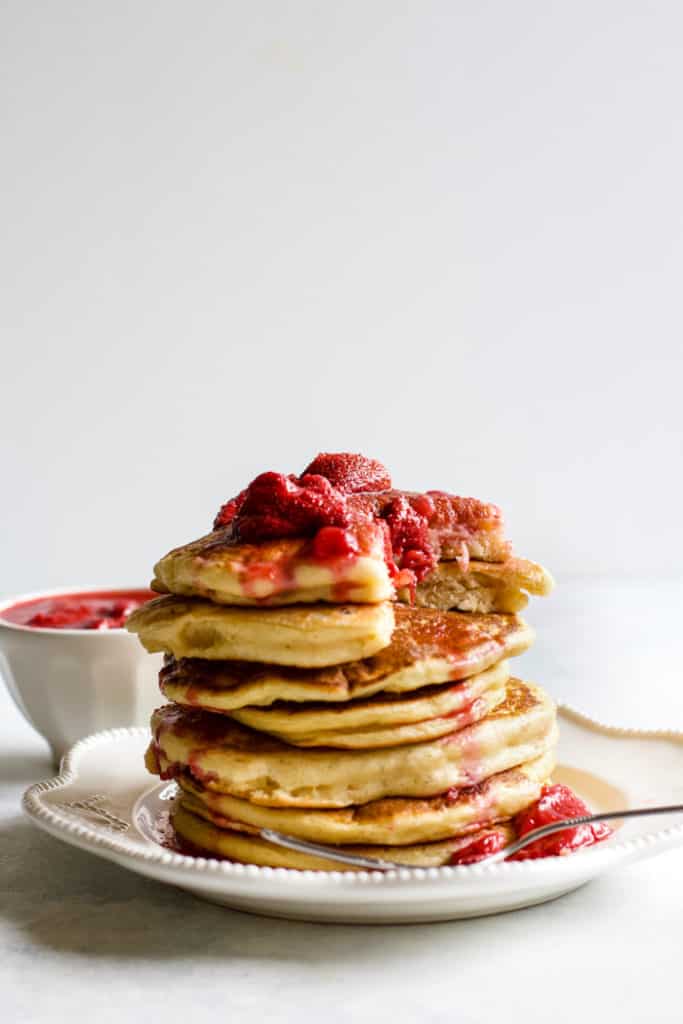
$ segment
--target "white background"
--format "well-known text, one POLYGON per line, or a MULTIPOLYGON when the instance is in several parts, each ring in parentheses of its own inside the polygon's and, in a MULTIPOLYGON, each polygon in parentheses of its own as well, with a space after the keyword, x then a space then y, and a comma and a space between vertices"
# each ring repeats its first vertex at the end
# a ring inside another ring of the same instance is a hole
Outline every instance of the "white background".
MULTIPOLYGON (((161 552, 206 530, 219 504, 263 468, 299 471, 318 449, 360 449, 387 461, 399 486, 445 488, 494 500, 504 508, 518 552, 547 563, 565 585, 529 610, 540 637, 520 670, 598 718, 626 725, 683 727, 680 668, 681 569, 683 142, 681 130, 683 4, 653 0, 446 0, 246 0, 235 2, 4 0, 0 14, 0 241, 1 418, 0 592, 9 593, 62 584, 143 582, 161 552)), ((36 834, 17 809, 22 789, 52 771, 45 746, 0 693, 2 886, 0 984, 9 1020, 65 1020, 89 1011, 101 1022, 146 1019, 161 997, 168 1022, 215 1020, 218 1007, 235 1019, 423 1022, 522 1020, 680 1021, 680 853, 624 870, 547 907, 493 919, 404 929, 318 927, 232 915, 36 834)))
POLYGON ((144 582, 156 556, 206 530, 220 503, 263 468, 299 471, 317 450, 361 450, 387 461, 399 486, 442 488, 495 500, 504 508, 518 552, 547 563, 558 576, 681 570, 681 349, 683 9, 678 2, 398 2, 114 3, 4 3, 1 28, 4 106, 0 193, 2 233, 2 501, 0 589, 6 593, 63 584, 144 582))

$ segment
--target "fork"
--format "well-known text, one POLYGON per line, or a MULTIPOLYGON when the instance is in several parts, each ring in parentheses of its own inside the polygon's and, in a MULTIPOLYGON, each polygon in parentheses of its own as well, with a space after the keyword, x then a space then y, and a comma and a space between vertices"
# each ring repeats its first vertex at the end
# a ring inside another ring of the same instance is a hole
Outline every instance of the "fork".
MULTIPOLYGON (((503 861, 520 851, 534 841, 558 832, 581 825, 619 819, 625 819, 679 813, 683 813, 683 804, 674 804, 606 812, 569 818, 543 826, 528 833, 521 838, 509 844, 501 850, 480 859, 477 863, 495 864, 503 861)), ((268 842, 300 852, 314 855, 343 864, 368 870, 387 871, 408 867, 408 865, 371 857, 367 857, 346 852, 341 848, 310 842, 270 829, 261 829, 259 835, 268 842)))

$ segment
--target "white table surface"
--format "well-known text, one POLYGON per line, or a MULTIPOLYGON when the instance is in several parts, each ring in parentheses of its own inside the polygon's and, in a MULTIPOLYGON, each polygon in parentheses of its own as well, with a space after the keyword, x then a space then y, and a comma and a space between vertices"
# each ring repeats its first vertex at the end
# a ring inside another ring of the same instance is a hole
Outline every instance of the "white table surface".
MULTIPOLYGON (((317 925, 264 919, 218 908, 64 845, 33 828, 20 814, 19 801, 24 787, 53 773, 45 744, 26 726, 2 689, 0 699, 0 1019, 10 1024, 88 1019, 99 1024, 160 1020, 167 1024, 195 1024, 208 1020, 326 1022, 467 1021, 577 1021, 682 1021, 680 972, 683 924, 683 850, 625 868, 551 904, 498 917, 431 925, 380 927, 317 925)), ((525 674, 586 713, 613 724, 683 729, 683 672, 678 651, 683 605, 683 581, 566 582, 548 602, 536 601, 528 616, 538 630, 537 647, 516 663, 525 674)))

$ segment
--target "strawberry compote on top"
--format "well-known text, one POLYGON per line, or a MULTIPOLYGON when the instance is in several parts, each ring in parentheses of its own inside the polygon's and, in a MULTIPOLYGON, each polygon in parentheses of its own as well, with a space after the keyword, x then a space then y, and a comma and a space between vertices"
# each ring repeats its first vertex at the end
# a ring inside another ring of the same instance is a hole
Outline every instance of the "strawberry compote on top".
POLYGON ((431 491, 421 494, 393 489, 390 475, 381 463, 359 454, 345 453, 320 453, 300 475, 265 472, 256 477, 246 489, 222 506, 214 522, 214 530, 230 527, 235 542, 254 543, 285 537, 314 537, 313 551, 322 559, 346 553, 351 557, 357 548, 355 534, 365 525, 378 524, 383 531, 386 560, 396 587, 412 587, 432 571, 442 555, 460 560, 466 569, 471 554, 497 561, 505 557, 509 548, 502 537, 502 519, 496 506, 468 498, 459 498, 440 491, 431 491))
POLYGON ((391 486, 391 478, 381 463, 358 454, 342 453, 334 454, 320 453, 300 476, 266 472, 256 477, 246 489, 222 506, 214 522, 214 529, 232 524, 237 535, 247 543, 281 537, 309 535, 324 526, 348 527, 360 512, 349 507, 347 496, 356 493, 388 490, 391 486))

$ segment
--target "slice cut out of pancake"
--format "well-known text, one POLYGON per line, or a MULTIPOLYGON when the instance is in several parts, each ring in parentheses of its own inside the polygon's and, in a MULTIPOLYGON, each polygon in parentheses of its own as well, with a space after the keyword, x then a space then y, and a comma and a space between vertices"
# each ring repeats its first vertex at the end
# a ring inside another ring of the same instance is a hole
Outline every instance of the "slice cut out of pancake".
POLYGON ((188 810, 222 828, 251 832, 268 828, 309 841, 337 845, 369 843, 395 846, 436 841, 454 837, 514 816, 538 798, 542 787, 551 776, 555 763, 554 752, 550 751, 539 758, 485 779, 475 786, 447 792, 430 798, 387 798, 348 808, 331 810, 279 809, 260 806, 228 795, 215 793, 206 789, 189 778, 181 776, 178 781, 182 789, 181 803, 188 810))
POLYGON ((169 660, 160 673, 160 686, 167 699, 186 705, 227 712, 246 706, 267 706, 276 701, 301 702, 343 702, 383 692, 406 693, 435 684, 471 677, 505 658, 520 654, 532 644, 534 633, 520 618, 507 615, 471 615, 408 607, 397 604, 395 608, 395 628, 389 644, 376 654, 366 658, 320 669, 305 669, 230 661, 211 661, 204 658, 169 660))
POLYGON ((152 740, 147 757, 148 770, 169 778, 186 770, 209 790, 228 793, 267 806, 342 807, 392 796, 432 796, 452 788, 476 784, 484 778, 538 757, 553 747, 556 739, 555 704, 539 687, 511 678, 504 702, 483 720, 436 740, 376 750, 339 750, 328 748, 297 748, 236 723, 225 716, 168 705, 158 709, 152 716, 152 740))
MULTIPOLYGON (((284 848, 268 842, 257 836, 221 828, 188 810, 181 804, 172 812, 171 821, 179 838, 186 846, 188 853, 256 865, 303 870, 342 871, 354 871, 361 870, 351 866, 284 848)), ((410 845, 401 847, 377 846, 344 847, 347 852, 393 861, 409 867, 435 867, 448 865, 455 854, 491 832, 487 829, 465 836, 434 843, 410 845)), ((514 840, 514 831, 508 824, 496 826, 495 831, 501 833, 506 844, 514 840)))
POLYGON ((127 619, 126 628, 137 635, 149 652, 167 652, 179 657, 214 659, 238 659, 309 668, 333 665, 373 655, 390 643, 394 625, 394 611, 391 603, 358 605, 298 606, 271 608, 232 608, 197 599, 165 596, 143 604, 127 619))
MULTIPOLYGON (((554 582, 549 572, 541 566, 528 560, 519 558, 508 558, 505 562, 496 563, 480 561, 470 561, 466 568, 456 561, 443 561, 416 587, 416 603, 421 606, 445 610, 451 609, 465 612, 488 613, 517 613, 528 604, 528 594, 546 596, 553 590, 554 582)), ((401 599, 409 601, 409 593, 401 591, 401 599)))
POLYGON ((219 529, 195 541, 172 550, 157 563, 152 588, 158 591, 205 598, 217 603, 231 605, 273 605, 321 602, 346 603, 375 603, 392 598, 394 591, 385 559, 385 535, 380 525, 369 522, 355 528, 352 535, 357 551, 321 551, 319 543, 309 538, 284 538, 256 544, 242 543, 235 539, 230 527, 219 529))
POLYGON ((446 735, 482 719, 505 700, 505 686, 509 677, 509 663, 503 662, 468 680, 419 690, 407 696, 381 694, 369 699, 331 707, 324 704, 276 704, 267 709, 246 707, 230 713, 236 721, 296 746, 307 747, 332 747, 340 749, 369 749, 420 742, 446 735))

